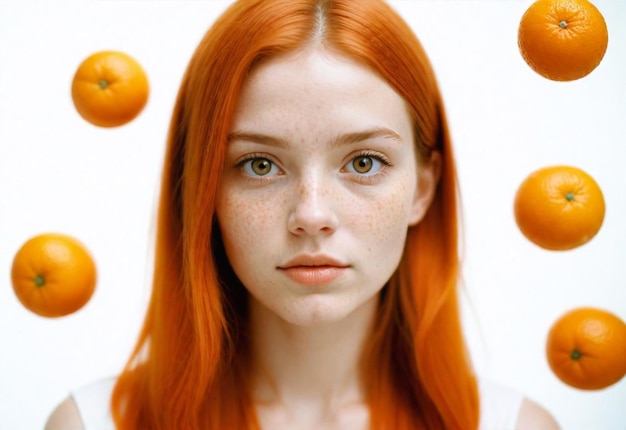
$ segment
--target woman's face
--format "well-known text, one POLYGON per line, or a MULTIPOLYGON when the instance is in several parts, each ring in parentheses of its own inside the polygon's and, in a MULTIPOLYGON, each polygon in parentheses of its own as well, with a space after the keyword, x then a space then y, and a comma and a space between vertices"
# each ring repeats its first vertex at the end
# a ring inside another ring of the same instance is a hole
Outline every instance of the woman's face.
POLYGON ((347 58, 320 49, 303 51, 263 62, 249 76, 240 97, 229 141, 217 208, 217 216, 227 255, 235 272, 252 297, 252 306, 260 306, 289 323, 306 326, 341 320, 365 305, 375 303, 377 295, 396 269, 402 254, 408 227, 421 219, 430 203, 437 179, 438 160, 417 163, 412 124, 405 102, 391 87, 369 69, 347 58))

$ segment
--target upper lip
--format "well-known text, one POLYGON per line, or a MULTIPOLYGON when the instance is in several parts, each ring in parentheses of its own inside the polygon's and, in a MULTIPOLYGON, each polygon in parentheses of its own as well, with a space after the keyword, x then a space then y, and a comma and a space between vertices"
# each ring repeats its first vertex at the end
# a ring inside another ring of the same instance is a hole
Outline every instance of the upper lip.
POLYGON ((280 269, 285 269, 293 267, 308 266, 314 267, 319 266, 349 267, 349 265, 339 260, 324 254, 302 254, 297 256, 283 264, 277 267, 280 269))

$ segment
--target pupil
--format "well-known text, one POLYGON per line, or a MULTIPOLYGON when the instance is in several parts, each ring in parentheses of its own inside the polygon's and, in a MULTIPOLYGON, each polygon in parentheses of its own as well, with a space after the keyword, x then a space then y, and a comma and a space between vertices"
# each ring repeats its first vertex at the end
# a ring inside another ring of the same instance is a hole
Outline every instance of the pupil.
POLYGON ((370 171, 372 167, 372 161, 370 157, 359 157, 354 160, 353 165, 356 171, 360 173, 366 173, 370 171))
POLYGON ((271 168, 271 164, 269 160, 265 159, 258 159, 253 161, 252 166, 254 172, 260 175, 264 175, 268 173, 269 172, 271 168))

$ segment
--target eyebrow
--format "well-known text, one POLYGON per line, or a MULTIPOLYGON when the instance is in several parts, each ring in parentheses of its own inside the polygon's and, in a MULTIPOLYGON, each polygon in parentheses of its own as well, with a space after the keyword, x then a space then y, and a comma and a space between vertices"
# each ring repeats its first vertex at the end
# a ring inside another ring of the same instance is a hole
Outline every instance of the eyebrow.
MULTIPOLYGON (((377 127, 367 130, 337 135, 332 141, 331 146, 333 147, 354 144, 371 139, 382 138, 393 140, 398 142, 402 142, 401 136, 392 129, 383 127, 377 127)), ((285 148, 290 147, 289 142, 281 138, 260 133, 241 131, 234 131, 227 136, 227 141, 229 142, 237 140, 285 148)))

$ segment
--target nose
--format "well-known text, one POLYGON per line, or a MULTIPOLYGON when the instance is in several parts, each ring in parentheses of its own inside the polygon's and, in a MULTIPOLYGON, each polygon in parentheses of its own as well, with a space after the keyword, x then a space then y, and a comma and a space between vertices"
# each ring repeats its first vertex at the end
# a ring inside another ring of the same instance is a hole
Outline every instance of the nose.
POLYGON ((333 207, 333 205, 330 186, 318 177, 314 177, 299 182, 295 189, 292 206, 288 220, 288 229, 292 234, 300 236, 310 235, 309 236, 329 235, 335 232, 339 224, 337 215, 333 207))

